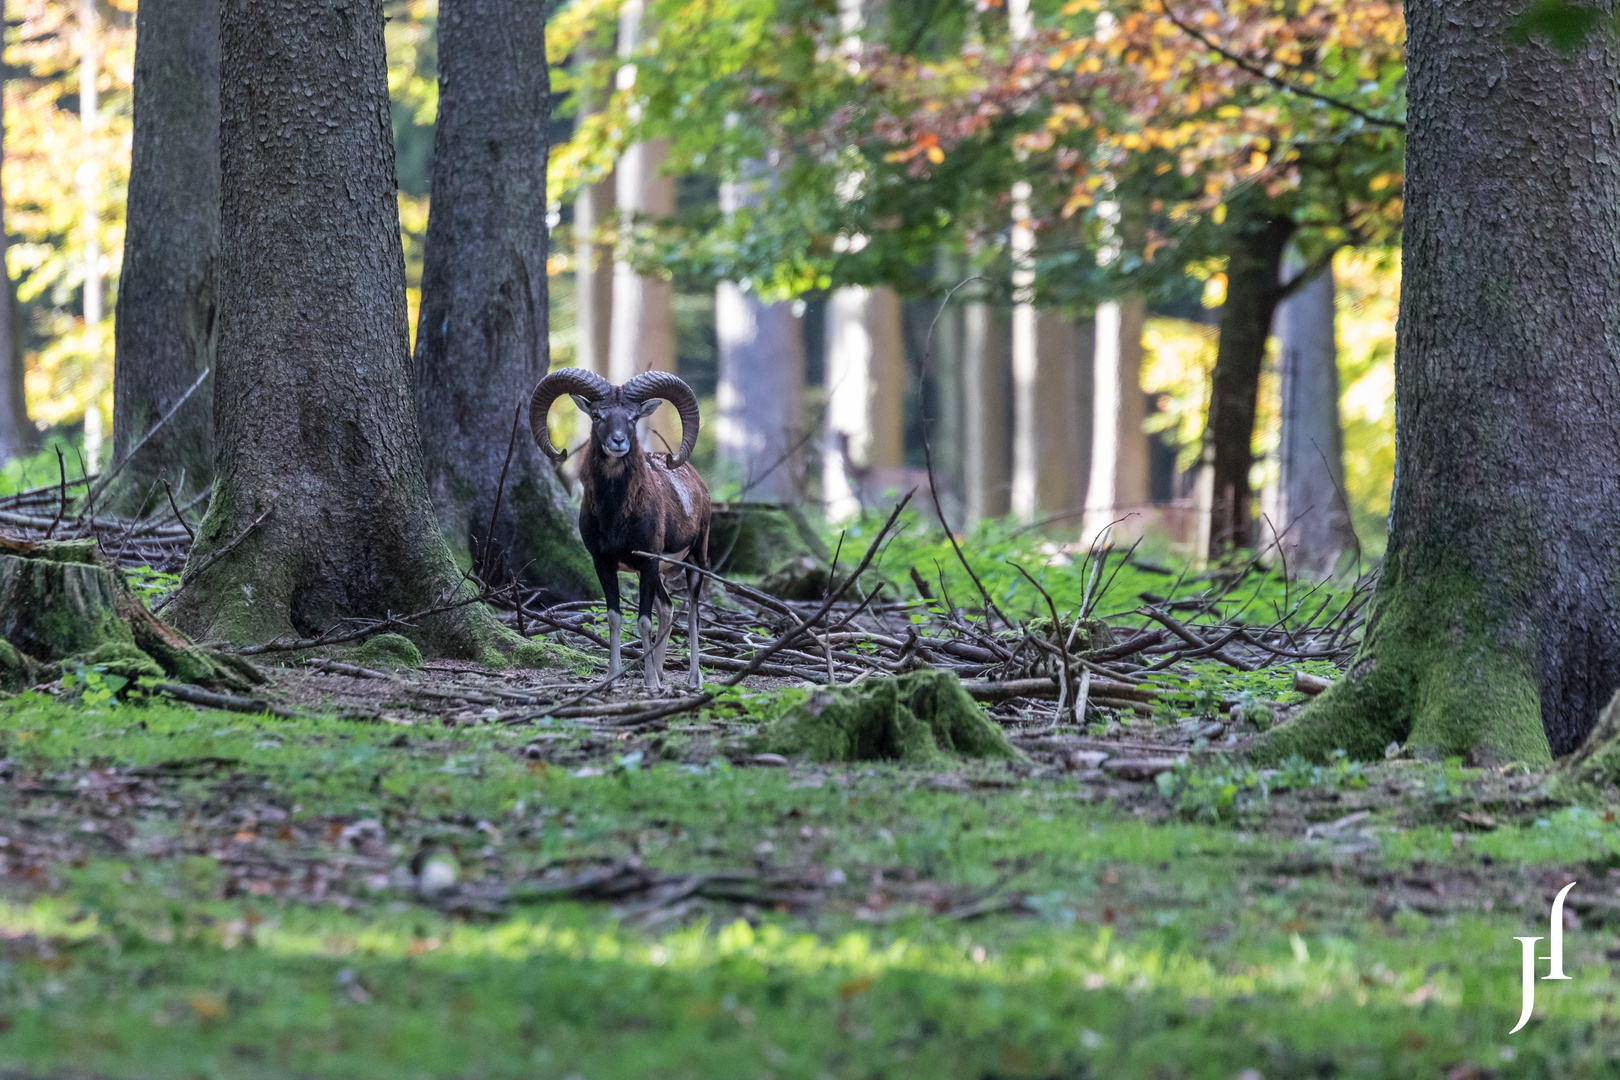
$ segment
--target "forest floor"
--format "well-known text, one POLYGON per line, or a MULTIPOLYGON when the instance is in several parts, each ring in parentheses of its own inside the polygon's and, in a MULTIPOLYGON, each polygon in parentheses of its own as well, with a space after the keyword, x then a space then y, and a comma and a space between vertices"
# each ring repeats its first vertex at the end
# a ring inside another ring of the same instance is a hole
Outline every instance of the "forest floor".
POLYGON ((499 672, 442 664, 381 679, 277 667, 267 696, 292 707, 293 718, 208 711, 157 699, 121 701, 93 683, 0 701, 0 1063, 7 1077, 870 1077, 1437 1078, 1611 1076, 1620 1050, 1620 827, 1611 811, 1561 802, 1536 774, 1401 760, 1255 771, 1188 748, 1189 727, 1170 716, 1017 739, 1024 761, 933 766, 791 764, 749 753, 744 735, 792 696, 767 679, 701 713, 629 734, 597 721, 539 720, 508 703, 547 683, 589 683, 590 672, 499 672), (1547 935, 1550 898, 1571 880, 1564 983, 1539 982, 1535 1019, 1519 1034, 1521 935, 1547 935), (1108 765, 1170 757, 1176 768, 1108 765))

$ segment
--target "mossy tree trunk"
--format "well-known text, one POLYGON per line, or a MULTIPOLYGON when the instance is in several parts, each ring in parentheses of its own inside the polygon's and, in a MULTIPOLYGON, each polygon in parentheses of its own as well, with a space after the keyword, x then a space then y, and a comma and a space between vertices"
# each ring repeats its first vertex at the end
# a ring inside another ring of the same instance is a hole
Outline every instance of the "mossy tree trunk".
POLYGON ((577 599, 598 593, 592 563, 578 536, 577 516, 552 466, 535 446, 526 421, 520 423, 491 538, 490 526, 517 408, 549 368, 546 197, 550 89, 545 54, 545 23, 538 10, 519 14, 508 0, 443 0, 438 17, 439 102, 416 353, 417 401, 429 489, 449 543, 500 582, 513 572, 559 599, 577 599))
MULTIPOLYGON (((213 362, 216 309, 215 274, 220 218, 219 131, 219 0, 161 0, 138 10, 133 94, 134 124, 123 264, 119 279, 115 341, 114 457, 121 461, 213 362)), ((160 476, 195 492, 206 488, 212 474, 212 388, 206 381, 123 469, 113 507, 134 513, 160 476)))
MULTIPOLYGON (((343 619, 423 610, 463 584, 427 497, 411 376, 384 44, 383 0, 224 0, 222 17, 220 320, 215 391, 215 495, 188 564, 195 568, 270 512, 229 554, 202 573, 177 601, 177 620, 209 640, 244 642, 287 633, 312 635, 343 619)), ((423 619, 417 632, 422 644, 444 654, 470 656, 514 638, 480 605, 423 619)))
POLYGON ((1221 315, 1218 350, 1212 380, 1205 450, 1213 478, 1209 549, 1212 558, 1230 547, 1250 544, 1252 443, 1260 377, 1273 314, 1284 293, 1278 277, 1286 246, 1296 230, 1292 218, 1254 194, 1233 198, 1230 211, 1237 220, 1228 247, 1227 292, 1221 315))
POLYGON ((1396 358, 1397 462, 1388 554, 1361 654, 1340 684, 1271 736, 1266 754, 1324 753, 1338 746, 1367 757, 1394 740, 1424 754, 1544 761, 1577 748, 1620 681, 1620 485, 1614 478, 1620 440, 1620 121, 1620 54, 1607 34, 1595 34, 1571 56, 1541 41, 1512 43, 1512 26, 1525 5, 1517 0, 1429 0, 1407 5, 1409 100, 1402 294, 1396 358))

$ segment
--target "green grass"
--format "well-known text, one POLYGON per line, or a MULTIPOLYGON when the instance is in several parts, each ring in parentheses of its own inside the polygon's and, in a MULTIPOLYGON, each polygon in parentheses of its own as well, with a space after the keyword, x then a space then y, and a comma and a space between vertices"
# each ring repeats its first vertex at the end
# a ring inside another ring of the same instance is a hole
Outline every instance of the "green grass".
MULTIPOLYGON (((1123 549, 1110 554, 1094 588, 1093 613, 1103 617, 1126 615, 1145 602, 1164 603, 1221 597, 1215 608, 1224 617, 1266 625, 1287 615, 1299 623, 1321 610, 1317 621, 1326 621, 1343 608, 1349 591, 1334 583, 1317 587, 1287 581, 1280 573, 1257 566, 1236 583, 1218 574, 1204 575, 1182 570, 1178 562, 1146 543, 1129 562, 1123 549)), ((1086 596, 1090 570, 1084 552, 1073 555, 1009 518, 985 521, 959 540, 965 556, 993 602, 1013 618, 1047 618, 1046 601, 1015 567, 1021 566, 1049 593, 1060 612, 1079 610, 1086 596)), ((914 566, 937 597, 940 577, 956 605, 976 609, 982 604, 978 589, 933 519, 908 509, 886 548, 878 567, 893 580, 897 593, 914 599, 918 594, 908 575, 914 566)), ((847 570, 856 563, 885 518, 870 511, 845 529, 840 563, 847 570)), ((830 551, 838 547, 840 530, 828 528, 823 537, 830 551)), ((1140 616, 1123 620, 1130 625, 1142 622, 1140 616)))
MULTIPOLYGON (((155 1077, 1238 1077, 1445 1077, 1466 1062, 1511 1077, 1607 1077, 1620 1046, 1607 951, 1617 943, 1595 916, 1565 939, 1571 983, 1541 985, 1542 1019, 1510 1039, 1519 999, 1517 934, 1546 934, 1540 877, 1568 869, 1590 896, 1613 890, 1606 867, 1620 864, 1620 828, 1596 809, 1551 806, 1459 845, 1445 823, 1381 826, 1375 851, 1343 857, 1258 806, 1227 820, 1191 820, 1148 784, 1127 800, 1094 803, 1072 778, 1022 778, 1001 766, 974 766, 978 790, 939 790, 928 773, 887 767, 816 771, 677 765, 652 743, 596 746, 602 775, 581 777, 516 753, 533 731, 422 728, 244 717, 158 705, 66 705, 27 695, 0 705, 0 741, 13 769, 0 799, 12 859, 25 841, 83 846, 34 879, 11 872, 0 905, 0 1066, 30 1072, 155 1077), (516 905, 480 920, 450 918, 401 891, 334 876, 339 903, 226 893, 235 812, 265 801, 287 808, 305 843, 256 841, 290 864, 351 858, 330 825, 379 821, 389 862, 402 865, 427 844, 454 851, 466 878, 518 878, 559 856, 632 854, 671 872, 772 862, 840 873, 850 883, 804 914, 713 905, 679 926, 638 930, 598 904, 516 905), (156 801, 131 815, 135 840, 119 852, 79 828, 86 819, 117 829, 75 794, 92 774, 146 768, 156 801), (1393 881, 1419 873, 1456 883, 1487 871, 1525 903, 1463 906, 1443 915, 1379 907, 1393 881), (948 920, 907 899, 908 877, 970 895, 1017 889, 1031 913, 948 920)), ((1490 778, 1453 764, 1395 770, 1412 805, 1475 808, 1490 778)), ((1319 818, 1336 817, 1364 789, 1320 777, 1299 780, 1319 818)))

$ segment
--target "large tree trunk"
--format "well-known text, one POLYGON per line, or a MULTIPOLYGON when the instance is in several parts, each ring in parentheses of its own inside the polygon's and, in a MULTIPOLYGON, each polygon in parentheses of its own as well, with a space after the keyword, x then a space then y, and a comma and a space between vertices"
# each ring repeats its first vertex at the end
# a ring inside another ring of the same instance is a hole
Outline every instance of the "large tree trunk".
MULTIPOLYGON (((14 289, 6 263, 6 232, 3 194, 0 194, 0 286, 4 287, 0 294, 0 464, 14 457, 33 452, 39 445, 39 433, 32 423, 27 413, 23 358, 18 328, 14 322, 15 312, 14 289)), ((0 66, 0 163, 3 163, 5 70, 0 66)))
POLYGON ((1344 479, 1338 384, 1334 276, 1329 264, 1280 303, 1275 317, 1280 361, 1281 413, 1276 527, 1282 534, 1280 545, 1290 571, 1318 579, 1332 574, 1342 555, 1357 544, 1343 495, 1344 479))
MULTIPOLYGON (((139 8, 133 88, 134 124, 123 264, 118 291, 115 338, 114 461, 120 461, 213 362, 216 309, 215 275, 220 215, 219 142, 219 0, 166 0, 139 8)), ((212 386, 207 381, 122 470, 115 506, 133 513, 160 476, 192 490, 205 489, 212 477, 212 386)))
MULTIPOLYGON (((412 385, 384 46, 382 0, 352 0, 340 8, 319 0, 288 0, 274 7, 250 0, 223 0, 222 21, 220 320, 215 399, 215 494, 188 564, 196 569, 266 515, 229 554, 203 571, 177 602, 177 618, 207 641, 240 642, 323 631, 341 619, 426 610, 447 593, 467 594, 428 500, 412 385)), ((417 635, 425 646, 450 655, 490 656, 489 646, 513 639, 485 608, 475 604, 420 620, 417 635)))
POLYGON ((443 0, 438 17, 439 102, 415 364, 417 403, 429 490, 451 549, 497 584, 516 574, 560 600, 596 595, 595 573, 578 535, 577 516, 554 470, 520 422, 514 443, 514 411, 549 369, 546 192, 550 90, 544 55, 544 19, 514 18, 509 0, 443 0))
POLYGON ((1119 520, 1112 535, 1117 538, 1140 536, 1146 524, 1140 517, 1120 519, 1150 503, 1148 440, 1143 428, 1146 417, 1146 399, 1140 385, 1145 302, 1139 294, 1100 304, 1094 320, 1095 330, 1092 448, 1085 531, 1088 543, 1119 520))
POLYGON ((1620 351, 1613 327, 1620 296, 1620 58, 1606 34, 1595 33, 1571 56, 1543 42, 1510 44, 1520 0, 1429 0, 1407 6, 1409 95, 1402 294, 1396 358, 1397 460, 1389 546, 1366 639, 1348 675, 1297 720, 1278 728, 1267 752, 1324 754, 1336 747, 1373 757, 1391 740, 1423 754, 1544 761, 1577 748, 1620 681, 1620 485, 1615 482, 1615 447, 1620 444, 1620 351))
POLYGON ((1228 247, 1227 290, 1221 317, 1218 351, 1213 375, 1206 437, 1205 462, 1212 494, 1208 548, 1211 558, 1218 558, 1226 548, 1250 544, 1252 442, 1259 384, 1273 313, 1284 292, 1278 281, 1284 252, 1296 228, 1290 217, 1272 215, 1258 196, 1251 196, 1247 208, 1234 199, 1231 213, 1241 216, 1228 247))

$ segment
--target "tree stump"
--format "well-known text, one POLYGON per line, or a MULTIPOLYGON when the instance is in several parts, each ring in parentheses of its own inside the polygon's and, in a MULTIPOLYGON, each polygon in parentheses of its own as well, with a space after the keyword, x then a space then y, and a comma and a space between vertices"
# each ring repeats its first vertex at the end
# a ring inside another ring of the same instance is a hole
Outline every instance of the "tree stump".
POLYGON ((200 648, 152 614, 128 587, 121 572, 100 559, 95 540, 38 542, 0 536, 0 688, 19 688, 55 674, 68 660, 93 665, 132 680, 144 676, 240 690, 264 680, 248 662, 200 648))

